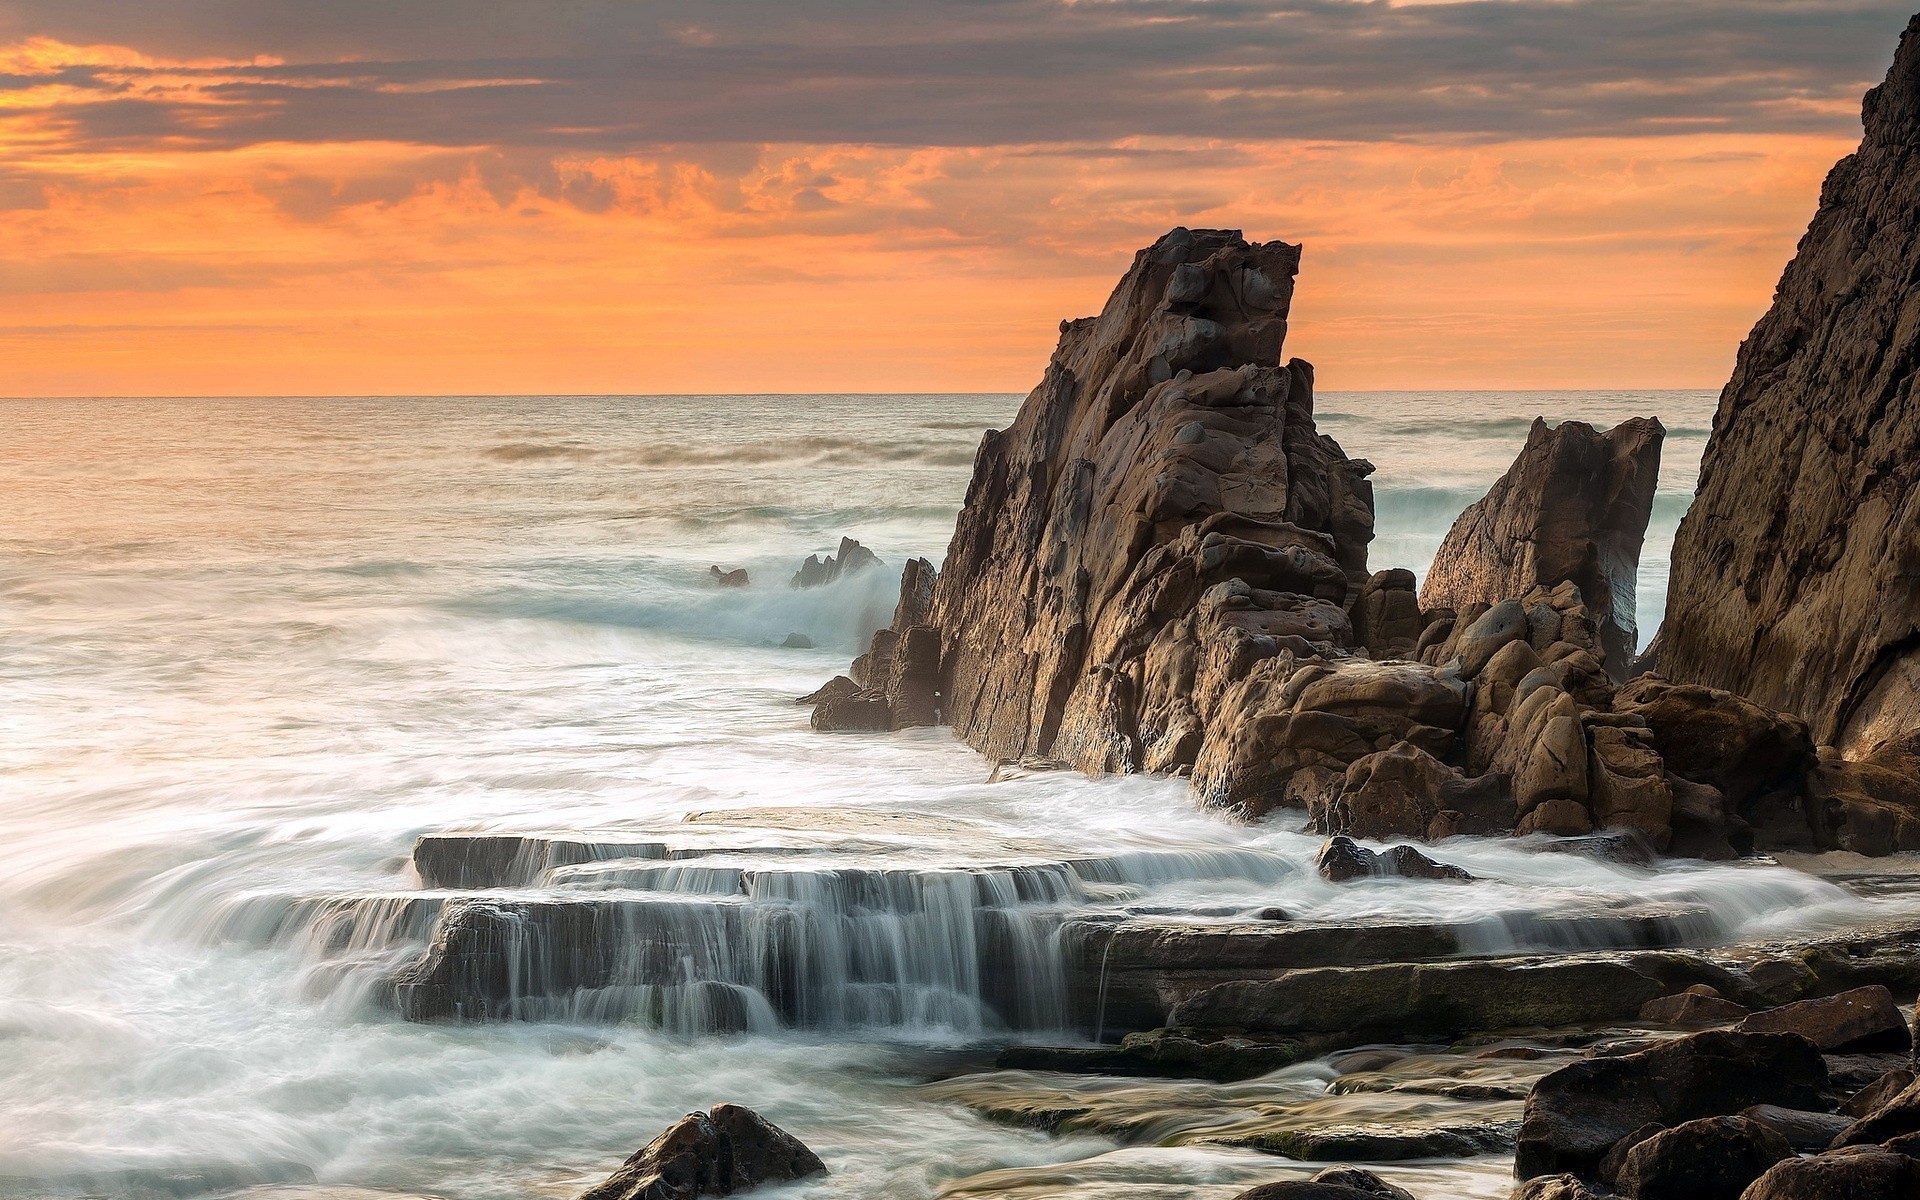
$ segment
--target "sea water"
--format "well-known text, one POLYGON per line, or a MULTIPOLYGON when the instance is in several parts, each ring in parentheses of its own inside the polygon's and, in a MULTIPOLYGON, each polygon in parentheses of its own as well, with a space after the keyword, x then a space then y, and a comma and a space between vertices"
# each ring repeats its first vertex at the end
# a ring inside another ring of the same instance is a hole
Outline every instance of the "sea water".
MULTIPOLYGON (((795 1195, 1229 1195, 1288 1166, 1244 1150, 1136 1146, 1002 1128, 915 1090, 919 1082, 1015 1038, 1063 1041, 1039 999, 1025 1021, 996 1021, 977 1004, 849 1003, 828 988, 817 1021, 782 1020, 770 1009, 728 1036, 661 1027, 636 1011, 527 1010, 520 1021, 408 1023, 373 1001, 340 955, 419 937, 418 914, 394 905, 380 933, 335 930, 322 898, 408 893, 414 838, 448 829, 595 829, 674 822, 690 814, 835 831, 897 830, 867 862, 1105 855, 1064 893, 1030 909, 1041 922, 1084 905, 1227 914, 1275 904, 1302 918, 1459 921, 1490 947, 1526 941, 1509 913, 1655 899, 1708 906, 1712 938, 1830 929, 1896 908, 1775 867, 1672 865, 1651 873, 1485 841, 1446 848, 1486 883, 1322 883, 1309 869, 1317 841, 1289 822, 1244 826, 1196 810, 1180 782, 1041 774, 988 783, 988 764, 941 731, 826 736, 791 701, 845 667, 863 631, 885 621, 904 559, 943 556, 981 432, 1011 419, 1017 396, 499 397, 0 401, 0 1196, 191 1195, 296 1180, 483 1200, 577 1194, 679 1114, 723 1100, 753 1105, 815 1146, 836 1173, 795 1195), (814 591, 787 586, 800 560, 845 536, 859 537, 887 566, 814 591), (259 932, 260 913, 304 912, 304 937, 259 932), (709 566, 749 570, 749 588, 714 587, 709 566)), ((1450 522, 1510 463, 1535 415, 1600 423, 1657 414, 1670 430, 1638 591, 1643 640, 1658 624, 1672 534, 1688 499, 1712 416, 1707 392, 1325 394, 1320 428, 1377 465, 1375 565, 1424 569, 1450 522)), ((1430 1194, 1503 1196, 1502 1161, 1403 1168, 1398 1179, 1430 1194)), ((772 882, 740 904, 808 901, 772 882)), ((932 986, 876 967, 862 987, 932 986)), ((661 885, 674 894, 718 887, 711 873, 661 885)), ((952 924, 902 922, 916 947, 952 924)))

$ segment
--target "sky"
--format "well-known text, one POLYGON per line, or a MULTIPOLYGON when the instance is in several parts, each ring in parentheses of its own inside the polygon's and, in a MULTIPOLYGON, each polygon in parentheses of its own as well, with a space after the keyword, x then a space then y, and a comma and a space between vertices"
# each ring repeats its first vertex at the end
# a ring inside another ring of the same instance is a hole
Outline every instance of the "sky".
POLYGON ((195 395, 1027 391, 1038 379, 1063 318, 1095 313, 1134 252, 1175 225, 1225 227, 1305 245, 1288 352, 1315 361, 1322 389, 1718 387, 1812 213, 1822 175, 1858 142, 1860 95, 1883 75, 1915 0, 311 0, 0 0, 0 395, 195 395))

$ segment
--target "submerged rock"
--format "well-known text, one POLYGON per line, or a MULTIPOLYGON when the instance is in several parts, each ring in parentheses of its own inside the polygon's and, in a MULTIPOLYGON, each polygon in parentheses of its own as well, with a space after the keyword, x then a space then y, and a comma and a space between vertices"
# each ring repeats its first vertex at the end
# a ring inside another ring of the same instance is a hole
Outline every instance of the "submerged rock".
POLYGON ((1920 405, 1913 402, 1920 365, 1920 323, 1913 318, 1914 283, 1920 268, 1920 24, 1909 24, 1885 82, 1866 96, 1862 145, 1829 172, 1811 225, 1779 282, 1772 305, 1741 346, 1733 375, 1721 396, 1694 500, 1676 535, 1665 625, 1658 640, 1657 669, 1671 680, 1719 687, 1807 719, 1815 739, 1857 756, 1894 734, 1920 727, 1920 590, 1911 585, 1912 564, 1920 554, 1920 405))
POLYGON ((1463 868, 1435 861, 1408 844, 1396 846, 1383 853, 1377 853, 1360 846, 1347 836, 1337 836, 1324 843, 1317 856, 1316 867, 1322 877, 1334 882, 1342 882, 1372 876, 1390 876, 1434 880, 1471 881, 1474 877, 1463 868))
MULTIPOLYGON (((1462 514, 1444 538, 1421 588, 1421 607, 1462 611, 1473 605, 1513 605, 1535 585, 1576 584, 1593 612, 1603 662, 1616 679, 1623 678, 1637 644, 1635 597, 1637 566, 1656 487, 1664 429, 1655 418, 1632 419, 1603 434, 1583 422, 1567 421, 1553 428, 1537 418, 1517 459, 1486 495, 1462 514)), ((1514 612, 1525 637, 1525 612, 1514 612)))
POLYGON ((582 1194, 579 1200, 691 1200, 704 1196, 723 1197, 751 1190, 763 1184, 787 1182, 826 1173, 826 1166, 806 1145, 746 1107, 717 1103, 709 1113, 692 1113, 674 1124, 630 1158, 607 1180, 582 1194))

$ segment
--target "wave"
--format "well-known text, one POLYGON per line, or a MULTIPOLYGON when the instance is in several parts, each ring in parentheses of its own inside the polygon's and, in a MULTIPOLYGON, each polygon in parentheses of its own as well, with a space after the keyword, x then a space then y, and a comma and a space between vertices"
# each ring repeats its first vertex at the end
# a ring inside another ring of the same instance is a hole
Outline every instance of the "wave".
POLYGON ((509 463, 595 460, 604 465, 660 469, 769 465, 860 467, 872 464, 971 467, 976 451, 973 441, 881 439, 813 436, 728 443, 670 444, 620 449, 597 449, 575 442, 554 443, 513 441, 481 449, 482 457, 509 463))

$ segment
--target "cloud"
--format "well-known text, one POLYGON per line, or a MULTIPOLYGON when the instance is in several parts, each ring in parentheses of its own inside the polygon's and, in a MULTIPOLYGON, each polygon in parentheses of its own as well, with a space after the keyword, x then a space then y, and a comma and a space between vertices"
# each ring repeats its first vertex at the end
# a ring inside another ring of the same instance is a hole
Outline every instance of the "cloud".
POLYGON ((615 153, 682 143, 840 143, 947 147, 1101 143, 1132 137, 1380 141, 1833 131, 1855 119, 1860 91, 1883 71, 1909 0, 1480 0, 1414 5, 1365 0, 995 0, 980 2, 781 0, 636 5, 603 0, 334 1, 281 0, 13 0, 0 9, 0 28, 76 49, 0 65, 0 113, 52 125, 68 147, 101 153, 149 149, 226 149, 274 142, 377 141, 615 153))

